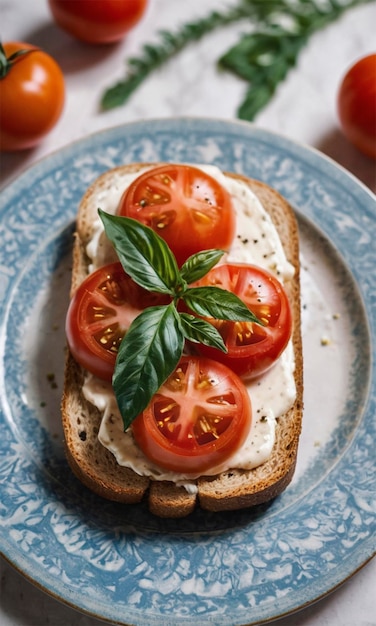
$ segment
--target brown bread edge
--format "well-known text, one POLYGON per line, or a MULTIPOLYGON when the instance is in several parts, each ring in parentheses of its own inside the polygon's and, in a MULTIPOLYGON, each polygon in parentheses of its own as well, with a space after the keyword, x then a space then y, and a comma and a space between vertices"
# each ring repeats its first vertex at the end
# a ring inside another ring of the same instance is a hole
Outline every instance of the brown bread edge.
MULTIPOLYGON (((118 465, 113 455, 100 444, 97 437, 101 418, 99 411, 85 400, 82 393, 84 371, 75 361, 67 349, 65 369, 64 390, 61 407, 67 459, 73 472, 82 483, 100 496, 117 502, 136 503, 147 497, 150 511, 157 516, 176 518, 185 516, 193 511, 198 502, 202 508, 213 511, 235 510, 263 503, 279 495, 287 486, 293 477, 301 428, 303 400, 303 366, 300 324, 299 246, 298 229, 293 210, 280 194, 263 183, 239 175, 228 173, 233 177, 245 181, 258 196, 271 217, 279 233, 288 259, 295 267, 295 278, 286 285, 294 317, 293 339, 295 358, 295 377, 297 396, 293 407, 278 420, 276 441, 271 458, 264 464, 252 470, 233 470, 214 477, 204 477, 198 480, 198 495, 188 493, 183 487, 176 487, 174 483, 153 481, 137 475, 131 470, 118 465)), ((104 188, 110 183, 114 172, 137 171, 147 164, 131 164, 106 172, 91 185, 83 197, 78 212, 73 257, 71 294, 72 294, 88 273, 88 261, 85 251, 97 207, 90 201, 99 188, 104 188)))

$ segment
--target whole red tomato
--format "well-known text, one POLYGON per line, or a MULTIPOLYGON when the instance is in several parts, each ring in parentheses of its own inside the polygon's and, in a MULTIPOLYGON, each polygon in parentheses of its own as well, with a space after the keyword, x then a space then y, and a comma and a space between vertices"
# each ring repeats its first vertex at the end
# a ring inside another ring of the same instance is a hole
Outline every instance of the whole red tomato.
POLYGON ((76 38, 89 43, 110 43, 122 39, 126 32, 136 25, 143 15, 147 4, 147 0, 49 0, 49 5, 54 18, 58 25, 76 38))
POLYGON ((51 56, 34 46, 26 43, 9 42, 0 47, 0 150, 5 151, 12 151, 25 149, 35 146, 54 126, 62 113, 65 97, 65 88, 64 79, 61 69, 51 56))
POLYGON ((337 105, 340 122, 345 136, 362 152, 372 158, 376 159, 376 54, 371 54, 360 59, 350 68, 344 77, 339 88, 337 105))

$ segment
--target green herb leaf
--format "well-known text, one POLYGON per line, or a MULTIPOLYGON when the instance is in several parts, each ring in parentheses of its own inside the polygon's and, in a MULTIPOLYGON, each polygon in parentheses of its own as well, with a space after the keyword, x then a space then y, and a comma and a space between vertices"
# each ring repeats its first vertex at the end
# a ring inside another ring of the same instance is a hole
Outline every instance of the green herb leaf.
POLYGON ((238 6, 232 7, 222 13, 215 11, 203 18, 183 25, 177 32, 169 32, 161 29, 158 33, 160 40, 157 44, 145 44, 139 57, 132 57, 127 60, 127 74, 125 78, 106 90, 101 99, 101 106, 104 111, 124 104, 130 96, 151 73, 178 53, 193 41, 197 41, 218 27, 230 24, 249 15, 250 9, 241 2, 238 6))
POLYGON ((260 324, 262 323, 235 294, 219 287, 211 286, 205 287, 193 287, 188 289, 184 294, 184 301, 189 308, 200 316, 209 317, 221 320, 242 321, 248 321, 260 324))
POLYGON ((193 255, 187 259, 180 269, 181 275, 188 285, 198 280, 208 273, 219 261, 222 257, 225 251, 214 249, 203 251, 201 251, 193 255))
POLYGON ((184 345, 184 338, 180 318, 173 303, 166 306, 148 307, 132 323, 120 346, 112 383, 123 422, 125 431, 132 422, 148 405, 152 397, 173 371, 181 358, 184 345))
POLYGON ((231 71, 248 82, 249 86, 242 104, 238 110, 238 116, 244 120, 254 119, 259 111, 269 102, 279 84, 286 76, 291 67, 295 65, 300 51, 306 42, 306 38, 301 34, 292 34, 280 29, 275 29, 268 33, 256 33, 243 36, 237 45, 230 49, 218 62, 221 67, 231 71))
POLYGON ((142 312, 131 324, 121 343, 112 382, 118 405, 126 430, 132 422, 148 405, 152 397, 173 371, 178 363, 183 351, 185 339, 205 344, 226 351, 222 338, 217 330, 208 322, 185 313, 178 313, 176 306, 181 298, 197 315, 219 319, 247 321, 262 323, 235 294, 213 286, 189 288, 187 283, 199 279, 217 263, 224 253, 220 250, 209 250, 193 255, 184 263, 180 272, 175 258, 165 241, 152 230, 134 219, 110 215, 99 209, 99 214, 103 222, 106 234, 113 244, 124 269, 138 284, 151 291, 169 294, 172 298, 170 305, 150 307, 142 312))
POLYGON ((184 282, 181 278, 175 257, 164 240, 150 228, 131 218, 110 215, 99 209, 98 211, 105 227, 106 234, 113 244, 124 269, 139 285, 151 291, 173 295, 175 294, 175 288, 184 288, 184 282))
POLYGON ((237 4, 226 9, 222 12, 214 11, 205 17, 181 26, 176 32, 159 31, 159 42, 151 44, 145 44, 139 56, 128 59, 126 78, 107 90, 102 97, 101 105, 104 110, 122 105, 146 78, 156 69, 176 55, 193 41, 197 41, 210 32, 241 20, 246 20, 251 26, 251 32, 242 35, 239 44, 220 57, 218 66, 233 72, 249 82, 245 98, 238 110, 238 117, 252 121, 257 114, 271 99, 279 82, 283 80, 289 70, 296 62, 300 51, 313 33, 331 23, 352 7, 376 0, 327 0, 323 3, 316 0, 239 0, 237 4), (263 68, 261 55, 255 60, 243 51, 249 47, 249 38, 256 38, 253 47, 260 50, 267 42, 269 47, 265 54, 263 61, 271 54, 272 60, 268 69, 263 68))
POLYGON ((223 352, 228 352, 220 334, 216 328, 209 322, 186 313, 181 313, 180 316, 183 332, 186 339, 192 342, 206 345, 217 348, 223 352))
POLYGON ((216 328, 208 322, 186 313, 178 313, 176 306, 180 298, 198 315, 220 319, 250 321, 260 323, 239 298, 230 292, 213 286, 189 288, 187 283, 200 279, 219 261, 223 254, 222 250, 206 250, 192 256, 184 263, 180 272, 175 258, 165 241, 152 230, 134 219, 110 215, 99 209, 99 214, 103 222, 106 234, 113 244, 125 271, 141 286, 151 291, 169 294, 173 299, 169 305, 147 308, 133 321, 120 346, 112 382, 119 409, 122 416, 125 431, 132 422, 148 405, 151 399, 175 368, 181 357, 186 339, 212 346, 223 351, 227 351, 222 338, 216 328))

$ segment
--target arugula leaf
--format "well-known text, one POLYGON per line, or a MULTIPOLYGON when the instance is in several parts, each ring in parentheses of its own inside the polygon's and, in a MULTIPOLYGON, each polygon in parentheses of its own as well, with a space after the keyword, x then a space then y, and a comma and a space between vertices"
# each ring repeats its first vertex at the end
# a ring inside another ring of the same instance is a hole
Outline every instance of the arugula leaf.
POLYGON ((191 310, 200 315, 206 317, 210 317, 221 320, 244 321, 254 322, 260 324, 262 323, 235 294, 224 289, 214 286, 208 286, 206 287, 193 287, 188 289, 184 295, 184 300, 191 310))
POLYGON ((175 368, 181 358, 184 345, 184 337, 179 315, 173 303, 169 305, 150 307, 144 310, 133 322, 121 343, 117 359, 113 380, 113 384, 119 409, 122 416, 125 431, 132 422, 147 406, 151 398, 158 390, 175 368))
POLYGON ((106 234, 113 244, 124 269, 137 283, 146 289, 155 292, 174 295, 177 285, 181 288, 184 286, 175 257, 164 240, 150 228, 131 218, 115 216, 98 209, 99 214, 105 228, 106 234))
POLYGON ((181 275, 187 283, 193 283, 201 278, 209 272, 219 261, 223 255, 225 251, 214 249, 210 249, 205 251, 200 251, 187 259, 180 269, 181 275))
POLYGON ((202 344, 217 348, 223 352, 227 352, 227 349, 219 332, 214 326, 205 320, 198 318, 193 315, 186 313, 180 313, 180 319, 185 338, 190 341, 196 343, 202 343, 202 344))

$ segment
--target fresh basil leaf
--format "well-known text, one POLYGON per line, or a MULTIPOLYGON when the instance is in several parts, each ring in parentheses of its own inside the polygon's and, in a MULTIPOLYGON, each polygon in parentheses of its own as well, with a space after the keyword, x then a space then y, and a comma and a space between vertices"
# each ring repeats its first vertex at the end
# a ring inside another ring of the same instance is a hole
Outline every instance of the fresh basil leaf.
POLYGON ((188 284, 192 283, 198 280, 208 273, 219 261, 222 257, 225 251, 216 249, 210 249, 205 251, 201 251, 193 255, 187 259, 180 269, 181 275, 188 284))
POLYGON ((227 352, 227 349, 219 332, 212 324, 202 319, 186 313, 181 313, 180 315, 183 331, 186 339, 192 342, 199 343, 217 348, 223 352, 227 352))
POLYGON ((184 345, 184 337, 179 316, 173 303, 166 306, 149 307, 142 312, 132 323, 121 343, 116 363, 115 371, 112 382, 119 409, 122 416, 125 431, 132 422, 147 406, 151 399, 175 368, 181 357, 184 345))
POLYGON ((248 321, 261 324, 261 322, 236 295, 231 292, 221 288, 213 286, 205 287, 193 287, 186 290, 183 297, 185 302, 190 309, 199 315, 206 317, 210 317, 221 320, 242 321, 248 321))
POLYGON ((111 215, 98 208, 98 212, 103 222, 107 236, 113 244, 124 269, 138 284, 150 291, 173 295, 176 287, 181 284, 181 280, 178 266, 175 257, 164 240, 150 228, 131 218, 111 215))

